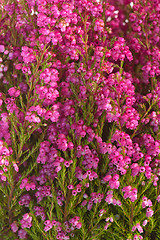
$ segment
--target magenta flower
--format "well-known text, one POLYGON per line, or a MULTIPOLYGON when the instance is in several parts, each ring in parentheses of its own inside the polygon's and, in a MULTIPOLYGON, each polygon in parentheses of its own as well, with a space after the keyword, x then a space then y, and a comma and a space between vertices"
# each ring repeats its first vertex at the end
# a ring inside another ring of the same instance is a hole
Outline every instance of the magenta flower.
POLYGON ((11 225, 11 229, 13 232, 17 232, 18 228, 16 222, 14 221, 11 225))
POLYGON ((5 49, 4 45, 0 45, 0 53, 2 53, 6 50, 5 49))
POLYGON ((146 211, 146 217, 152 217, 154 213, 154 212, 151 208, 147 208, 146 211))

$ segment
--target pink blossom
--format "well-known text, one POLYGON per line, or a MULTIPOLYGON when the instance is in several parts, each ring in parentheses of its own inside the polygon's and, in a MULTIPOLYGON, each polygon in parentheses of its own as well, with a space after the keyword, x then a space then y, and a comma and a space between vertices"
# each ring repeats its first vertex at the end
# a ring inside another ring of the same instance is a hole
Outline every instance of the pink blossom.
POLYGON ((5 49, 4 45, 0 45, 0 53, 4 52, 5 50, 5 49))
POLYGON ((18 228, 16 222, 13 222, 11 225, 11 229, 13 232, 17 232, 18 228))

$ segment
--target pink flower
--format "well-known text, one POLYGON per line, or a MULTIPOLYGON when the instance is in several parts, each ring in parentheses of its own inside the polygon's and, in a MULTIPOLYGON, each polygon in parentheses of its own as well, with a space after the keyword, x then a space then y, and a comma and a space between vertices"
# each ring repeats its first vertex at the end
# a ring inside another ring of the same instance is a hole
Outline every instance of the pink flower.
POLYGON ((160 202, 160 196, 159 194, 156 200, 159 202, 160 202))
POLYGON ((143 229, 140 225, 139 222, 136 226, 137 230, 141 233, 143 233, 143 229))
POLYGON ((132 232, 134 232, 136 230, 136 226, 133 226, 132 228, 132 232))
POLYGON ((143 226, 147 226, 146 225, 148 221, 149 220, 144 220, 142 224, 143 226))
POLYGON ((20 239, 26 239, 27 235, 27 232, 23 229, 21 229, 18 231, 18 235, 20 239))
POLYGON ((18 97, 20 94, 20 90, 19 90, 15 87, 13 87, 9 89, 8 92, 10 96, 14 97, 18 97))
POLYGON ((75 190, 73 190, 72 193, 73 196, 76 196, 77 195, 77 191, 75 190))
POLYGON ((111 223, 107 223, 104 227, 104 230, 107 230, 110 224, 111 223))
POLYGON ((17 164, 15 163, 13 163, 13 166, 16 172, 20 171, 19 170, 19 168, 17 164))
POLYGON ((0 45, 0 53, 4 52, 5 50, 5 49, 4 45, 0 45))
POLYGON ((11 225, 11 229, 13 232, 17 232, 18 228, 16 222, 14 221, 11 225))
POLYGON ((19 222, 21 222, 21 225, 22 229, 26 228, 30 228, 32 225, 31 221, 32 223, 32 217, 27 213, 23 215, 23 219, 19 222))
POLYGON ((154 212, 151 208, 147 208, 146 211, 146 217, 152 217, 154 213, 154 212))
POLYGON ((76 226, 77 229, 80 229, 82 227, 82 223, 80 221, 76 226))

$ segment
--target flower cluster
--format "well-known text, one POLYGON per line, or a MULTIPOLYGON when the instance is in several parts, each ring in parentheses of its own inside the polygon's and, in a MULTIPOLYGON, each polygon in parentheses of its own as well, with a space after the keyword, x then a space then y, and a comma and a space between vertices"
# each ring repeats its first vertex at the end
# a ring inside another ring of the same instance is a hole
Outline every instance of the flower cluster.
POLYGON ((124 191, 124 197, 125 199, 130 198, 131 202, 134 202, 137 198, 137 189, 135 188, 130 187, 132 186, 126 186, 128 187, 124 187, 122 190, 123 193, 124 191))
POLYGON ((27 228, 31 228, 32 224, 32 217, 28 215, 30 214, 27 213, 23 215, 23 219, 19 222, 21 222, 21 225, 22 229, 27 228))

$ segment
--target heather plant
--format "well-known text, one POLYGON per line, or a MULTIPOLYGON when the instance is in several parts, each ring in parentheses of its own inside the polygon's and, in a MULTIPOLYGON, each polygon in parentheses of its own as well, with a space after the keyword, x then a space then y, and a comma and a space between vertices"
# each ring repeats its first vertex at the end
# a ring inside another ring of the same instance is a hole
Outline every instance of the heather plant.
POLYGON ((159 63, 160 41, 159 37, 160 9, 159 1, 143 0, 102 1, 86 0, 63 1, 59 0, 10 0, 2 2, 0 12, 0 144, 0 239, 31 239, 35 240, 40 239, 48 240, 57 239, 81 239, 85 240, 122 239, 132 240, 145 239, 160 239, 159 217, 160 209, 160 161, 159 157, 160 149, 159 129, 160 115, 159 109, 160 103, 159 63))

